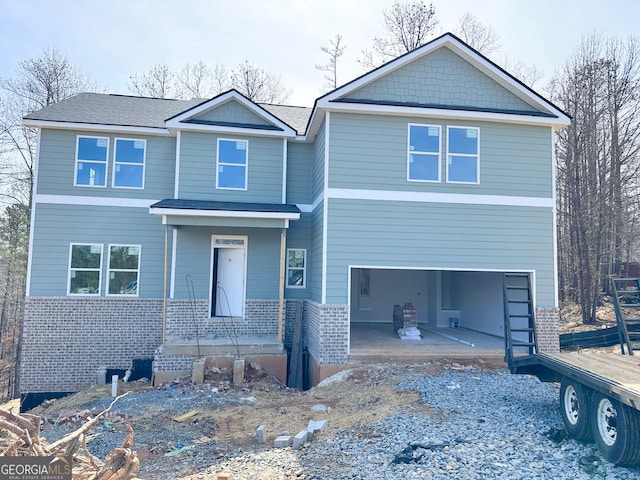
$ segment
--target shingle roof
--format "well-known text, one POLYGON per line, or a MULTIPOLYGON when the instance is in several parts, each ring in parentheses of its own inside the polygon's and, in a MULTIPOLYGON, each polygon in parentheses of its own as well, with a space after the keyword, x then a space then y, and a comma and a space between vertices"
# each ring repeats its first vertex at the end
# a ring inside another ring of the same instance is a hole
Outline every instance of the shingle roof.
MULTIPOLYGON (((25 116, 25 120, 38 120, 92 124, 126 126, 165 128, 165 120, 176 115, 205 101, 204 99, 178 100, 141 97, 111 94, 87 93, 81 93, 60 102, 25 116)), ((311 108, 280 105, 260 104, 260 106, 296 130, 299 135, 304 134, 308 119, 311 114, 311 108)))
POLYGON ((182 209, 191 210, 208 210, 231 211, 254 212, 301 213, 297 206, 288 204, 271 204, 238 202, 210 201, 198 200, 171 199, 165 199, 150 206, 152 208, 182 209))

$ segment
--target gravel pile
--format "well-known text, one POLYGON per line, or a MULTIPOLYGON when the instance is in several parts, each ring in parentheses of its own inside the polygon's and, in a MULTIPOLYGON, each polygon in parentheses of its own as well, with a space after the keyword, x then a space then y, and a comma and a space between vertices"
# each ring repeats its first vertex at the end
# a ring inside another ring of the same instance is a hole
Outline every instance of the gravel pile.
POLYGON ((419 413, 399 412, 368 430, 356 431, 343 431, 334 437, 314 442, 300 454, 299 463, 304 466, 304 475, 309 479, 407 479, 418 478, 441 479, 640 479, 640 470, 617 467, 604 461, 594 445, 581 444, 566 437, 558 406, 558 387, 551 384, 544 384, 533 378, 502 373, 486 374, 472 371, 449 371, 440 376, 409 375, 397 387, 418 391, 425 406, 431 409, 419 413))

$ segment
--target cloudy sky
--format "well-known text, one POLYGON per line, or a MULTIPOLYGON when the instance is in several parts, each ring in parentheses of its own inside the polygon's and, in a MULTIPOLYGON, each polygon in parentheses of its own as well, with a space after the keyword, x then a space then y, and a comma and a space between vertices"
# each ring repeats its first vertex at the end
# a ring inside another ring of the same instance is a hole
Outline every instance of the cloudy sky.
MULTIPOLYGON (((219 63, 232 67, 246 59, 280 76, 293 91, 288 103, 309 106, 320 93, 324 74, 313 67, 328 60, 319 48, 340 33, 347 48, 339 63, 339 82, 343 83, 364 72, 357 62, 363 48, 370 47, 373 37, 382 33, 382 11, 392 4, 393 0, 109 0, 0 0, 0 77, 12 77, 20 61, 38 55, 44 47, 54 46, 66 52, 71 62, 89 74, 109 92, 129 94, 128 79, 132 74, 146 70, 155 63, 166 63, 177 70, 187 62, 219 63)), ((434 1, 441 32, 452 30, 464 12, 470 12, 499 35, 502 47, 499 56, 513 62, 533 63, 544 75, 543 84, 573 51, 583 35, 596 31, 608 36, 640 35, 640 2, 632 0, 445 0, 434 1)))

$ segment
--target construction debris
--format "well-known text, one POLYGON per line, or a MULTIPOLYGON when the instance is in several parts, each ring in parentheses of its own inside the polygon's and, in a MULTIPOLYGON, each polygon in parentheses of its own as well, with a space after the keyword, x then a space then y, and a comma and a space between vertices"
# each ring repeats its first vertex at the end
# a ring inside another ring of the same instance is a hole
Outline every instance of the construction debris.
MULTIPOLYGON (((135 478, 135 474, 139 468, 139 462, 136 452, 132 450, 133 442, 133 429, 127 424, 128 434, 120 447, 108 454, 104 462, 95 457, 88 451, 86 443, 86 433, 95 426, 99 420, 104 420, 117 400, 126 395, 124 394, 114 400, 107 409, 92 416, 88 416, 83 425, 63 438, 53 443, 49 444, 45 439, 40 437, 40 430, 41 420, 40 416, 29 414, 16 414, 0 408, 0 456, 71 456, 73 460, 73 478, 77 480, 131 480, 135 478)), ((72 421, 78 421, 77 417, 72 421)))

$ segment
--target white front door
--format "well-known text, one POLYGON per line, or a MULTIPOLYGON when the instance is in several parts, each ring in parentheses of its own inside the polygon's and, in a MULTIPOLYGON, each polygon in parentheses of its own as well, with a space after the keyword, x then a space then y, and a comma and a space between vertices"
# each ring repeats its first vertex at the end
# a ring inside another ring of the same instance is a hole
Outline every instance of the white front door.
POLYGON ((242 317, 244 312, 245 270, 245 248, 217 248, 217 265, 214 272, 215 290, 215 316, 223 316, 242 317))

